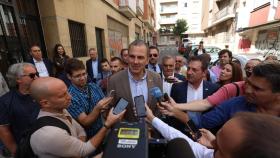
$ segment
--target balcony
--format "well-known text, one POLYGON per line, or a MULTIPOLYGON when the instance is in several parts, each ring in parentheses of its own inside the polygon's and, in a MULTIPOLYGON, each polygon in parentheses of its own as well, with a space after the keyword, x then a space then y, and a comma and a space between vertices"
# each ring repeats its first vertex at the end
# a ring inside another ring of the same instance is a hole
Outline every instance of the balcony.
POLYGON ((226 19, 235 17, 235 9, 234 11, 233 7, 226 7, 222 9, 216 13, 215 14, 213 18, 214 23, 215 22, 222 19, 223 18, 225 18, 226 19))
POLYGON ((137 0, 137 4, 136 9, 138 17, 139 16, 143 16, 144 10, 144 0, 137 0))
POLYGON ((177 14, 178 13, 178 9, 176 8, 167 8, 169 9, 165 9, 161 10, 160 14, 162 15, 165 14, 177 14))
POLYGON ((178 2, 178 0, 160 0, 160 3, 165 3, 178 2))
POLYGON ((136 0, 120 0, 119 3, 119 8, 120 12, 122 12, 126 17, 130 18, 134 18, 136 13, 136 0))
POLYGON ((159 23, 161 24, 159 25, 173 24, 177 23, 176 22, 176 18, 163 18, 165 19, 160 19, 159 23))

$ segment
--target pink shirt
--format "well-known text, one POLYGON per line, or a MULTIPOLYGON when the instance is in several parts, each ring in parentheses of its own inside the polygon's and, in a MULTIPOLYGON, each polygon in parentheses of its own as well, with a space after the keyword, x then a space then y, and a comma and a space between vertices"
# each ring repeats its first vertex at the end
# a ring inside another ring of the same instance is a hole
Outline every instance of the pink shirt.
MULTIPOLYGON (((236 86, 232 83, 230 83, 223 86, 217 91, 210 96, 207 97, 208 102, 209 101, 211 105, 216 106, 227 100, 231 98, 236 97, 237 93, 237 91, 236 86)), ((234 82, 238 85, 239 89, 239 96, 244 94, 245 88, 245 81, 241 81, 237 82, 234 82)))
POLYGON ((221 65, 215 65, 217 66, 213 66, 211 69, 211 71, 215 74, 217 79, 218 79, 222 70, 223 69, 219 66, 221 65))

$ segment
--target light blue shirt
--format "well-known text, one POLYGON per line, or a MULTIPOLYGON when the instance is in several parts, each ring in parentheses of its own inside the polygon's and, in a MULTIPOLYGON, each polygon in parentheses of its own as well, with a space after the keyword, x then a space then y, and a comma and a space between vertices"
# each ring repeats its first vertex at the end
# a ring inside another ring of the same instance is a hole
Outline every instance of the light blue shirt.
POLYGON ((136 96, 143 95, 146 103, 147 103, 148 99, 148 94, 147 77, 147 72, 145 72, 145 75, 139 80, 135 80, 129 70, 128 68, 129 83, 130 85, 131 94, 134 102, 134 97, 136 96))
MULTIPOLYGON (((161 72, 160 68, 158 64, 155 65, 156 69, 156 73, 161 73, 161 72)), ((155 72, 153 68, 153 64, 152 66, 149 62, 148 66, 148 70, 155 72)))
POLYGON ((97 58, 94 62, 92 59, 92 66, 93 74, 93 78, 98 78, 98 60, 97 58))

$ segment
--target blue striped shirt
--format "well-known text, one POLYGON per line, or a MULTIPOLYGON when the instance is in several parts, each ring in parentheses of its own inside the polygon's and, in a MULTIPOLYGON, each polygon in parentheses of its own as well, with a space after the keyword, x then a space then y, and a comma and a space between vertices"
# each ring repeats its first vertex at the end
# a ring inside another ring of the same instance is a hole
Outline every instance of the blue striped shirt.
MULTIPOLYGON (((94 108, 99 101, 103 98, 104 98, 104 95, 100 87, 93 83, 88 83, 87 88, 84 89, 86 90, 82 90, 71 84, 68 90, 72 97, 71 103, 67 110, 68 110, 72 117, 77 120, 78 116, 83 113, 84 113, 88 115, 94 108)), ((101 114, 94 123, 89 127, 85 129, 87 134, 87 137, 90 138, 96 134, 102 126, 102 123, 101 114)))

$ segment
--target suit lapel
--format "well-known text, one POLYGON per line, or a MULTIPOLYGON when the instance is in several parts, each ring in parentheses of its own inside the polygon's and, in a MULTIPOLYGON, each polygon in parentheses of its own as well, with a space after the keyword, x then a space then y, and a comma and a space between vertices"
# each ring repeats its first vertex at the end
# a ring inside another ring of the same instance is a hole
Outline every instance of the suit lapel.
POLYGON ((155 85, 152 77, 149 71, 145 70, 147 71, 147 81, 148 95, 148 103, 151 103, 152 99, 152 96, 150 94, 150 89, 154 87, 155 87, 155 85))
POLYGON ((128 75, 128 70, 124 71, 124 75, 123 79, 122 77, 123 81, 119 81, 125 83, 123 88, 125 95, 123 96, 128 96, 130 97, 126 99, 130 99, 131 103, 133 103, 133 100, 130 88, 129 76, 128 75))
POLYGON ((182 103, 187 103, 188 100, 187 99, 188 86, 188 82, 187 81, 183 82, 185 83, 185 86, 182 86, 182 90, 181 90, 183 98, 182 97, 183 101, 182 103))
POLYGON ((203 83, 203 98, 207 98, 206 97, 210 95, 207 93, 209 93, 209 89, 206 82, 204 80, 203 83))

